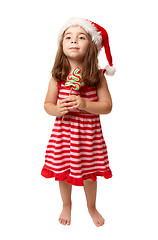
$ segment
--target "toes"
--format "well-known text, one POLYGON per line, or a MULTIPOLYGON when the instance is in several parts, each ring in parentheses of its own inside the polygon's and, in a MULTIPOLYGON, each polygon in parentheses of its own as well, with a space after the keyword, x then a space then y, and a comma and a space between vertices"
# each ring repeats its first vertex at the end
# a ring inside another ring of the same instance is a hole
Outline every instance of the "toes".
POLYGON ((63 220, 64 219, 60 218, 59 219, 60 224, 63 224, 63 220))
POLYGON ((68 220, 60 218, 58 220, 60 224, 65 225, 70 225, 71 224, 71 220, 68 220))
POLYGON ((100 222, 97 222, 96 225, 98 228, 100 226, 100 222))
POLYGON ((64 225, 68 224, 66 225, 70 225, 70 223, 68 222, 71 222, 64 219, 59 218, 58 221, 59 219, 60 224, 64 225))
POLYGON ((63 220, 63 225, 66 225, 67 221, 68 220, 63 220))
POLYGON ((62 225, 64 225, 64 219, 62 219, 61 222, 62 225))
POLYGON ((70 225, 70 220, 68 220, 67 223, 67 225, 70 225))
POLYGON ((97 221, 96 226, 98 227, 103 225, 105 221, 105 220, 101 221, 97 221))

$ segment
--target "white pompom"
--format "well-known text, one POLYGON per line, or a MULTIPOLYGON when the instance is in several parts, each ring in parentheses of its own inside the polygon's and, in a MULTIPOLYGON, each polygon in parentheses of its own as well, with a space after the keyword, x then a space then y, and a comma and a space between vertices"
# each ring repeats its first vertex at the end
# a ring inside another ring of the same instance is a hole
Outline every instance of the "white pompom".
POLYGON ((107 65, 105 68, 105 73, 109 76, 113 76, 115 74, 116 70, 113 66, 111 66, 107 65))

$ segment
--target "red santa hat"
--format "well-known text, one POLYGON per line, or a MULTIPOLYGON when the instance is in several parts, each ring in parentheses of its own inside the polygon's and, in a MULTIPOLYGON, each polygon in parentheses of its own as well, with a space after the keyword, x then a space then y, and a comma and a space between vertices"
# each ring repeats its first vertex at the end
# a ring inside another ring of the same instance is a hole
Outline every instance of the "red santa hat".
POLYGON ((109 75, 113 76, 116 70, 113 66, 113 63, 110 49, 109 42, 109 38, 107 32, 104 28, 97 24, 89 20, 81 18, 77 18, 75 17, 67 20, 67 21, 61 29, 59 33, 58 40, 60 41, 65 30, 70 27, 73 26, 79 26, 83 28, 91 37, 93 42, 94 42, 97 47, 98 51, 100 51, 102 47, 104 47, 106 56, 109 64, 103 70, 103 74, 104 72, 108 75, 109 75))

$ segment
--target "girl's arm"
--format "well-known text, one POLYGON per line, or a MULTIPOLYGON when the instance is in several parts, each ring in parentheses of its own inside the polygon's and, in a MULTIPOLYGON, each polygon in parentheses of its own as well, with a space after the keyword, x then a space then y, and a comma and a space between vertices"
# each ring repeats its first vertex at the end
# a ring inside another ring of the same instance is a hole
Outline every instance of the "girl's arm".
POLYGON ((50 115, 55 116, 62 116, 67 113, 68 113, 68 110, 64 105, 59 103, 57 104, 58 93, 58 89, 57 80, 56 80, 52 77, 50 80, 47 93, 44 104, 44 108, 46 112, 50 115))
POLYGON ((85 108, 84 110, 93 114, 107 114, 111 112, 112 108, 112 102, 111 95, 109 91, 106 79, 103 74, 101 78, 101 83, 99 87, 97 88, 98 102, 94 102, 86 101, 85 104, 85 108))
POLYGON ((51 115, 55 116, 56 112, 56 108, 57 98, 58 90, 57 81, 53 78, 51 78, 48 86, 48 90, 46 96, 44 104, 44 108, 47 113, 51 115))

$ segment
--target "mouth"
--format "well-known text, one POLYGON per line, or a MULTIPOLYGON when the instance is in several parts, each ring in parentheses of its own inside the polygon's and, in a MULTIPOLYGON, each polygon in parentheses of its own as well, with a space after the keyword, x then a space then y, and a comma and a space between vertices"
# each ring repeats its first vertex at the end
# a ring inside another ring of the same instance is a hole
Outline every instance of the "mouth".
POLYGON ((75 47, 71 47, 70 50, 79 50, 79 48, 75 47))

